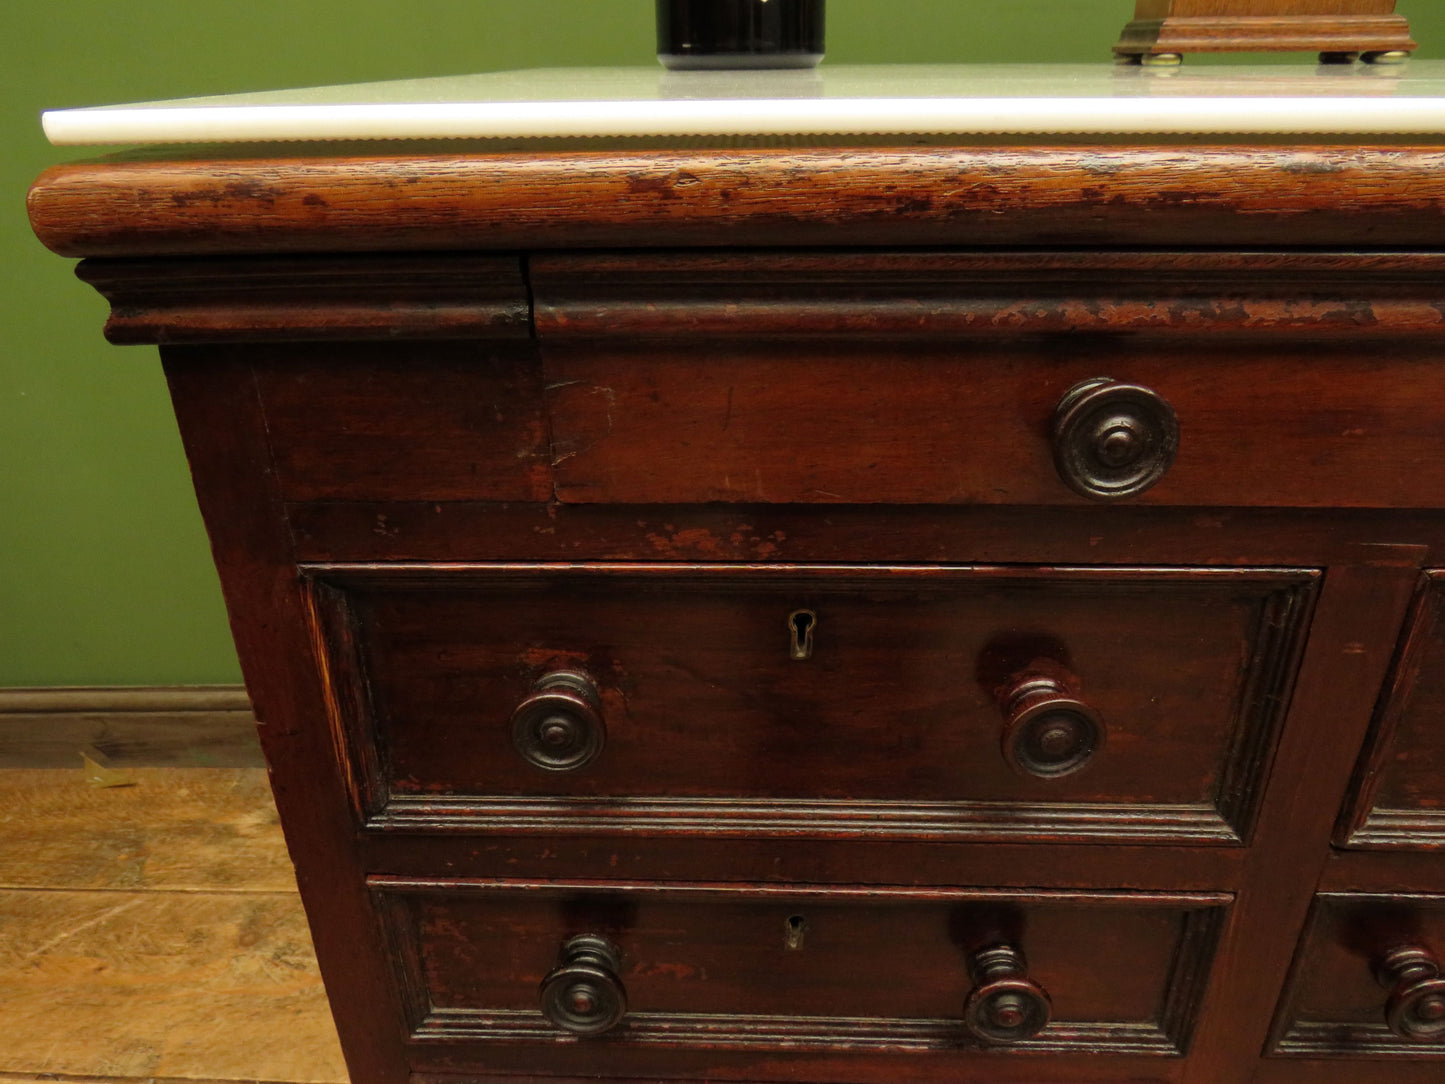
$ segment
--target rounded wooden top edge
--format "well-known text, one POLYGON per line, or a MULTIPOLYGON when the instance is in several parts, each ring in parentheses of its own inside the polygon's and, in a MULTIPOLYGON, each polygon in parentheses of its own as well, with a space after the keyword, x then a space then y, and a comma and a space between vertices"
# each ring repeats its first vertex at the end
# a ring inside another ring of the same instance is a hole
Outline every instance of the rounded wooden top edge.
MULTIPOLYGON (((1296 243, 1445 245, 1445 143, 1351 145, 1284 143, 1056 144, 1048 145, 566 149, 528 152, 390 148, 334 154, 215 148, 210 155, 120 155, 53 166, 36 179, 27 200, 32 226, 43 244, 63 256, 85 257, 632 246, 963 244, 1148 244, 1172 224, 1247 213, 1263 244, 1291 243, 1280 227, 1307 214, 1318 229, 1296 243)), ((1246 241, 1240 231, 1204 229, 1166 240, 1237 245, 1246 241)))

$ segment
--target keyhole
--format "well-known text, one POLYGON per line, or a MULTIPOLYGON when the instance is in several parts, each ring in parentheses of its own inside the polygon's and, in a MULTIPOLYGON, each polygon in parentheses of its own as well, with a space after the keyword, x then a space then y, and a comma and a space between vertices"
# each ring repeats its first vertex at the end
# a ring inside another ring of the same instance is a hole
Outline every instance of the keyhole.
POLYGON ((788 918, 786 923, 785 938, 786 948, 791 951, 802 949, 804 938, 808 929, 807 919, 801 915, 793 915, 788 918))
POLYGON ((814 632, 817 622, 817 616, 812 610, 796 610, 789 616, 788 623, 790 634, 790 658, 797 660, 808 660, 813 653, 814 632))

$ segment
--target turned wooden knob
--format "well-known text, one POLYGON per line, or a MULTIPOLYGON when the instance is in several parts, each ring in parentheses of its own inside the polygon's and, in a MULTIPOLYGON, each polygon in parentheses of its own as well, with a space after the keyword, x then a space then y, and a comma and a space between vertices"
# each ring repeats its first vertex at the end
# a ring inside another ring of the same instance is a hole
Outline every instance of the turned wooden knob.
POLYGON ((1397 1037, 1413 1042, 1445 1042, 1445 980, 1435 957, 1426 949, 1416 946, 1400 946, 1388 952, 1375 966, 1376 979, 1390 992, 1385 1009, 1386 1024, 1397 1037))
POLYGON ((1106 727, 1097 712, 1071 692, 1061 676, 1032 672, 1017 676, 1001 693, 1000 701, 1005 717, 1002 739, 1003 757, 1016 772, 1040 778, 1057 778, 1082 770, 1106 741, 1106 727))
POLYGON ((974 988, 968 995, 964 1008, 964 1023, 974 1036, 987 1043, 1009 1043, 1027 1040, 1039 1034, 1049 1023, 1052 1009, 1050 997, 1039 985, 1028 979, 1026 962, 1021 950, 1009 945, 997 945, 977 953, 970 959, 969 968, 974 988))
POLYGON ((606 938, 596 935, 579 935, 571 938, 562 945, 557 965, 543 980, 540 989, 540 1010, 554 1026, 570 1034, 585 1038, 599 1036, 614 1028, 624 1018, 627 1008, 626 992, 616 972, 620 969, 620 952, 606 938))
POLYGON ((517 706, 512 715, 512 739, 517 752, 532 765, 549 771, 571 771, 581 768, 597 757, 605 743, 606 732, 597 687, 586 674, 574 671, 554 671, 535 682, 532 693, 517 706))
POLYGON ((1099 376, 1076 385, 1065 394, 1055 411, 1053 433, 1055 466, 1062 480, 1078 494, 1096 500, 1116 500, 1139 495, 1157 482, 1172 465, 1180 443, 1177 418, 1171 405, 1150 389, 1099 376))

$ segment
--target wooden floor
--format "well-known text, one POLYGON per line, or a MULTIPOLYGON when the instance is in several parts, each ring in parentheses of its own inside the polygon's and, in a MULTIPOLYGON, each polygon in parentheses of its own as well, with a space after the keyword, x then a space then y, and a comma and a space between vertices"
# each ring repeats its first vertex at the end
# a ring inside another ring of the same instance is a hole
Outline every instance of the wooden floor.
POLYGON ((91 786, 78 769, 0 770, 0 1084, 45 1080, 250 1081, 339 1084, 347 1078, 263 769, 127 768, 135 785, 102 789, 91 786))

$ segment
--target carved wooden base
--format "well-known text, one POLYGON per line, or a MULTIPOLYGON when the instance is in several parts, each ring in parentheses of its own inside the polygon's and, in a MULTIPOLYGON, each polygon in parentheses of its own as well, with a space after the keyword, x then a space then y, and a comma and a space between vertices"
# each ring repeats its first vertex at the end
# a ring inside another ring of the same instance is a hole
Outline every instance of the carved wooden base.
MULTIPOLYGON (((1407 18, 1397 14, 1336 14, 1170 15, 1163 17, 1137 17, 1125 27, 1113 52, 1122 59, 1204 52, 1252 52, 1314 51, 1333 57, 1360 53, 1367 61, 1415 51, 1417 43, 1411 38, 1407 18)), ((1268 11, 1273 4, 1254 4, 1255 10, 1268 11)))

